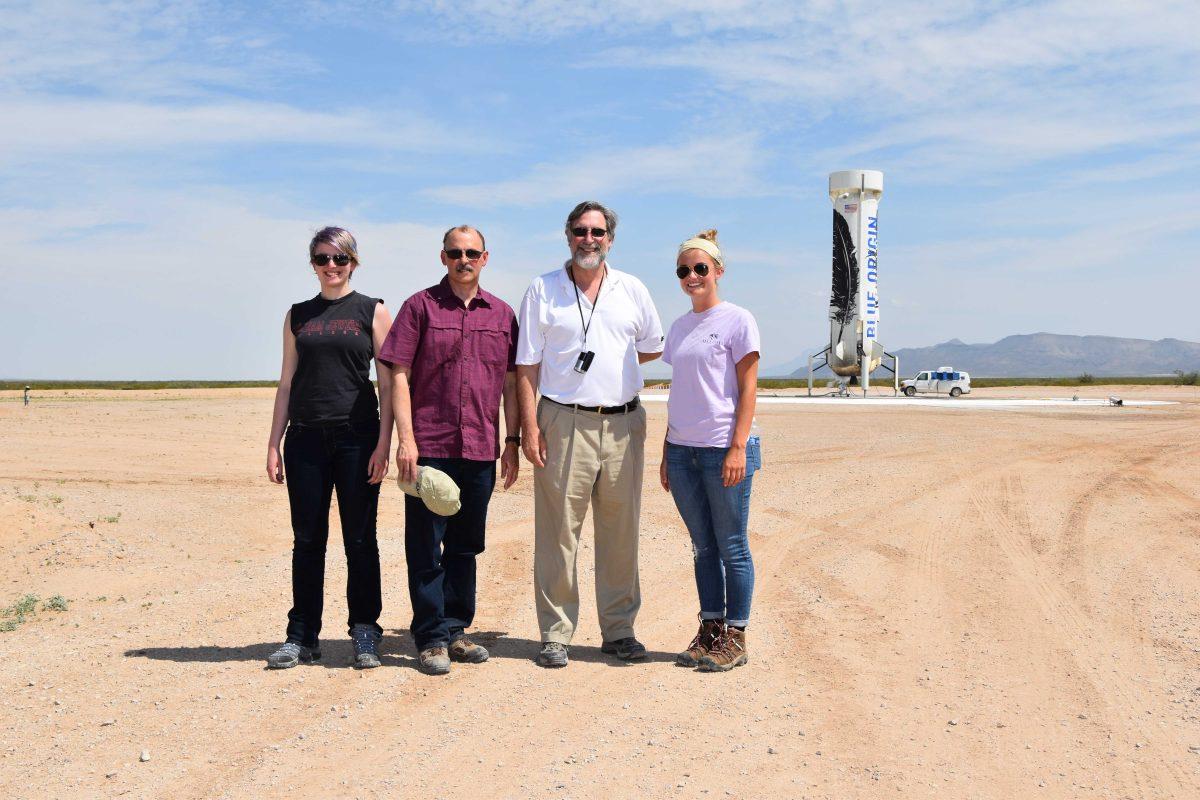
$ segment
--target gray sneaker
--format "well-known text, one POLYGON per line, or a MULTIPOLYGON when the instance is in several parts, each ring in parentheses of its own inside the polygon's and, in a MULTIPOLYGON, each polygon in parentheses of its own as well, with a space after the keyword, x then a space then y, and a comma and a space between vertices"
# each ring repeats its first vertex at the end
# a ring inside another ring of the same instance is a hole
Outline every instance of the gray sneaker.
POLYGON ((568 666, 568 651, 566 646, 557 642, 545 642, 535 661, 541 666, 549 668, 558 668, 568 666))
POLYGON ((286 642, 274 652, 268 656, 267 665, 269 669, 286 669, 294 667, 302 662, 306 663, 320 659, 321 655, 319 645, 311 648, 292 642, 286 642))
POLYGON ((441 675, 448 674, 450 670, 450 659, 445 644, 431 646, 419 652, 418 665, 421 672, 430 675, 441 675))
POLYGON ((381 637, 374 627, 362 624, 353 626, 351 633, 354 651, 353 664, 356 668, 363 669, 375 668, 381 665, 378 648, 381 637))

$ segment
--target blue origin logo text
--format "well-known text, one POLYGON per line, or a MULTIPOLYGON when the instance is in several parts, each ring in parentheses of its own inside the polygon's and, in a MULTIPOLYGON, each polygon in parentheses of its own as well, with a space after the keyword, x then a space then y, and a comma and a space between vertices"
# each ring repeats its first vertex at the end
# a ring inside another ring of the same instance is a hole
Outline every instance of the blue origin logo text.
POLYGON ((866 251, 866 276, 867 284, 865 294, 865 338, 874 339, 877 333, 878 315, 879 306, 877 289, 878 239, 878 220, 876 216, 868 216, 866 251))

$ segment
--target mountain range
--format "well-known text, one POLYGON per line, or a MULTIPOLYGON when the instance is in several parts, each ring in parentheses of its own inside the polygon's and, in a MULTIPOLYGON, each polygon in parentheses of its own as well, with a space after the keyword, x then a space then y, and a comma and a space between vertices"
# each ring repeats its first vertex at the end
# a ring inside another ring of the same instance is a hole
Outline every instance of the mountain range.
MULTIPOLYGON (((1200 343, 1176 339, 1149 340, 1103 336, 1082 336, 1036 333, 1009 336, 991 344, 967 344, 957 339, 926 347, 900 349, 895 352, 899 359, 901 376, 908 377, 920 370, 949 366, 978 377, 1072 377, 1086 373, 1096 376, 1148 376, 1200 370, 1200 343)), ((762 377, 807 377, 807 353, 788 362, 759 370, 762 377)), ((827 376, 827 370, 818 375, 827 376)))

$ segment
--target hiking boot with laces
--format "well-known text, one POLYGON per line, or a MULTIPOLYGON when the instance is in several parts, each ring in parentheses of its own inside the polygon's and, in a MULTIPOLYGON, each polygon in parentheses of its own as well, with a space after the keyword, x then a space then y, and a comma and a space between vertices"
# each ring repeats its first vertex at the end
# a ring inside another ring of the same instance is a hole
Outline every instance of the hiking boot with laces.
POLYGON ((616 655, 619 659, 627 661, 640 660, 647 657, 646 647, 634 637, 627 637, 618 640, 602 642, 601 653, 616 655))
POLYGON ((432 646, 420 651, 418 659, 418 666, 420 671, 428 675, 441 675, 448 674, 450 670, 450 660, 446 645, 440 644, 432 646))
POLYGON ((746 648, 745 630, 727 625, 710 650, 708 654, 701 658, 699 667, 700 671, 727 671, 737 666, 747 663, 748 659, 746 648))
POLYGON ((551 668, 558 668, 567 666, 568 662, 568 651, 566 646, 557 642, 544 642, 536 660, 540 666, 551 668))
POLYGON ((697 667, 703 657, 707 655, 723 631, 724 619, 700 619, 700 628, 686 650, 678 654, 675 660, 678 665, 689 667, 697 667))
POLYGON ((354 625, 351 631, 354 652, 353 665, 359 669, 375 668, 381 665, 378 649, 381 636, 372 626, 362 625, 354 625))
POLYGON ((465 636, 451 642, 448 649, 451 660, 468 663, 481 663, 487 661, 489 657, 489 653, 484 647, 473 642, 465 636))
POLYGON ((306 663, 320 659, 321 654, 319 646, 308 647, 289 641, 280 646, 277 650, 268 656, 267 665, 269 669, 286 669, 294 667, 302 662, 306 663))

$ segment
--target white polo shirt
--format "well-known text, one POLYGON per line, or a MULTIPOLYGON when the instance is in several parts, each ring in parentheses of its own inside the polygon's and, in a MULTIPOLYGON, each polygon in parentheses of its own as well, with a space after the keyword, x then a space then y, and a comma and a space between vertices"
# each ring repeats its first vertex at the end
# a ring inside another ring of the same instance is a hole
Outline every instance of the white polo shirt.
POLYGON ((539 389, 543 396, 562 403, 596 406, 616 406, 631 401, 644 386, 637 353, 660 353, 663 349, 663 333, 660 319, 645 285, 632 275, 615 270, 609 265, 594 307, 581 290, 576 301, 576 291, 565 266, 533 280, 523 299, 518 316, 519 328, 516 363, 520 365, 540 364, 539 389), (573 370, 576 360, 584 348, 596 353, 589 370, 582 374, 573 370), (580 308, 584 322, 590 321, 585 348, 580 308))

